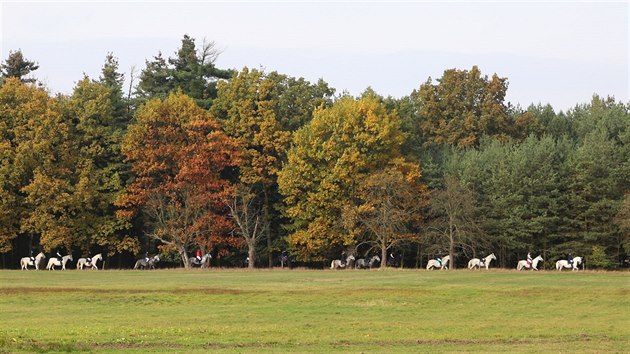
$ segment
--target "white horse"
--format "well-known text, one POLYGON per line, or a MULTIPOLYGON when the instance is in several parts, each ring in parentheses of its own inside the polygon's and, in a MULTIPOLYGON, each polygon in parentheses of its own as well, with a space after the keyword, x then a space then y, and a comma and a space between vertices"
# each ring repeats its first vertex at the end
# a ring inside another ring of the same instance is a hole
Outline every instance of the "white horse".
POLYGON ((133 269, 155 269, 155 264, 160 261, 160 259, 159 255, 154 255, 156 256, 151 257, 148 261, 144 258, 137 260, 133 269))
POLYGON ((100 259, 102 261, 103 257, 101 253, 98 254, 94 256, 88 261, 88 258, 79 258, 77 262, 77 269, 79 270, 83 270, 85 266, 86 267, 90 267, 95 270, 98 270, 97 263, 100 259))
POLYGON ((20 264, 22 270, 28 270, 28 266, 33 266, 38 270, 42 260, 46 258, 45 253, 41 252, 35 257, 34 262, 31 257, 25 257, 21 258, 20 264))
POLYGON ((471 259, 468 263, 468 269, 473 269, 475 266, 479 269, 482 264, 485 265, 487 271, 492 260, 496 260, 496 257, 494 253, 493 253, 486 257, 485 257, 483 262, 481 262, 479 258, 475 258, 471 259))
POLYGON ((448 269, 448 263, 450 259, 450 255, 447 255, 442 258, 441 262, 436 259, 432 259, 428 261, 426 269, 428 270, 433 269, 438 269, 436 268, 443 269, 448 269))
POLYGON ((193 257, 189 258, 189 265, 192 269, 195 266, 199 266, 203 269, 209 265, 209 261, 212 259, 212 255, 210 253, 206 253, 208 254, 203 255, 200 261, 197 257, 193 257))
POLYGON ((376 255, 368 259, 360 259, 356 260, 355 269, 370 269, 378 262, 380 262, 380 257, 376 255))
POLYGON ((343 269, 353 261, 355 260, 355 256, 351 255, 346 258, 346 262, 344 263, 343 264, 341 260, 333 260, 331 263, 331 265, 330 269, 343 269))
POLYGON ((73 261, 72 255, 67 255, 62 257, 61 262, 58 258, 54 257, 50 258, 47 265, 46 269, 55 271, 55 266, 61 266, 63 271, 64 270, 66 269, 66 263, 69 261, 73 261))
POLYGON ((556 268, 559 272, 560 271, 564 268, 572 268, 573 271, 579 271, 579 266, 582 262, 582 257, 575 257, 573 258, 573 262, 572 266, 567 260, 560 260, 556 262, 556 268))
MULTIPOLYGON (((517 266, 517 270, 530 269, 530 265, 528 264, 527 260, 520 260, 517 266)), ((531 269, 532 270, 538 270, 537 267, 538 263, 544 259, 539 255, 540 256, 538 256, 532 260, 531 269)))

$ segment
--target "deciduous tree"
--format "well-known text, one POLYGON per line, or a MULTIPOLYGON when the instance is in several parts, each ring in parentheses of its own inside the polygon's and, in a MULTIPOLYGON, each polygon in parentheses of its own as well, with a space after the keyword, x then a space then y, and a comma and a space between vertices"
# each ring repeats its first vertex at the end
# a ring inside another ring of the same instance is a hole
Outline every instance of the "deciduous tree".
POLYGON ((355 196, 343 211, 343 218, 347 229, 352 231, 357 240, 364 239, 362 243, 366 243, 379 250, 381 254, 381 268, 385 267, 388 253, 391 248, 405 240, 412 240, 418 237, 412 233, 413 227, 418 225, 422 218, 422 208, 426 206, 428 201, 428 194, 425 186, 420 183, 420 173, 418 165, 407 163, 400 160, 400 165, 371 173, 361 183, 355 196))
POLYGON ((495 74, 489 80, 487 76, 482 77, 479 69, 475 66, 470 70, 447 69, 435 85, 430 78, 420 87, 419 92, 412 94, 419 97, 421 104, 418 112, 419 118, 418 122, 429 144, 449 144, 460 147, 478 146, 481 136, 486 135, 494 136, 503 140, 510 136, 510 130, 507 107, 504 101, 508 84, 506 78, 502 78, 495 74))
POLYGON ((330 108, 316 110, 312 121, 295 134, 293 147, 289 150, 287 163, 279 174, 279 185, 287 206, 286 212, 292 221, 289 241, 298 257, 305 259, 326 259, 335 247, 348 246, 356 243, 354 236, 344 228, 341 219, 341 210, 355 195, 360 184, 370 173, 386 167, 401 157, 400 147, 405 140, 397 115, 387 112, 385 108, 377 99, 369 97, 358 100, 347 96, 340 99, 330 108))
POLYGON ((175 249, 179 254, 186 268, 188 265, 188 251, 193 244, 207 249, 216 244, 234 242, 225 234, 233 228, 227 216, 227 204, 232 194, 232 186, 222 175, 237 163, 235 142, 224 134, 212 116, 195 104, 194 100, 179 92, 170 95, 164 100, 156 99, 149 101, 138 111, 135 122, 130 128, 123 144, 123 152, 131 163, 135 179, 127 188, 125 193, 117 202, 123 209, 118 212, 121 217, 131 218, 140 209, 148 219, 148 235, 175 249))
POLYGON ((225 128, 227 134, 239 141, 243 162, 239 169, 239 181, 251 189, 255 199, 254 203, 259 206, 261 229, 267 241, 266 250, 269 266, 272 266, 273 259, 272 255, 273 243, 281 230, 273 224, 280 224, 281 217, 277 209, 277 202, 281 199, 277 192, 277 175, 285 160, 293 132, 311 119, 313 110, 317 107, 329 104, 333 91, 321 80, 316 84, 312 84, 303 79, 296 79, 274 72, 267 74, 259 70, 244 68, 229 81, 219 83, 219 94, 213 105, 212 110, 225 128))

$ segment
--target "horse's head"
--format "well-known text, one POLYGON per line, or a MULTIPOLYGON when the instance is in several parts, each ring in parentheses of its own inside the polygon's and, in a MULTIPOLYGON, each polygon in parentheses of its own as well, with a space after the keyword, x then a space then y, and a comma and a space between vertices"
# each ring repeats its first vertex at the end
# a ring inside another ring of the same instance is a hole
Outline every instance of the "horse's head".
POLYGON ((372 260, 376 262, 380 262, 381 260, 379 256, 376 255, 372 257, 372 260))
POLYGON ((539 255, 533 260, 536 261, 544 261, 541 255, 539 255))
POLYGON ((153 261, 156 262, 160 261, 160 259, 159 255, 155 255, 153 258, 153 261))
POLYGON ((489 255, 488 258, 489 259, 496 260, 496 257, 494 253, 493 253, 489 255))

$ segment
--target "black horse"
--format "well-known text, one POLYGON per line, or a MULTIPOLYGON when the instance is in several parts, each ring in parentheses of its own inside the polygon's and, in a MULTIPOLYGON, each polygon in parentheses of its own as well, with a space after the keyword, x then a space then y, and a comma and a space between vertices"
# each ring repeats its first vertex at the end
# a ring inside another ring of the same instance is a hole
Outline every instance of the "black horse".
POLYGON ((285 265, 290 268, 290 261, 289 257, 287 253, 283 252, 279 257, 281 268, 284 268, 285 265))
POLYGON ((155 269, 155 264, 160 261, 159 255, 149 258, 148 263, 145 258, 144 258, 137 260, 133 269, 155 269))

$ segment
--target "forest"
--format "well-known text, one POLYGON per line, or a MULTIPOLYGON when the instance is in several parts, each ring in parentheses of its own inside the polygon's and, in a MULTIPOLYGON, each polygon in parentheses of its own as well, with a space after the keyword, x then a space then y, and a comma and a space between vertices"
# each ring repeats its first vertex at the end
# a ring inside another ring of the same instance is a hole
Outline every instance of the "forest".
POLYGON ((161 52, 150 58, 139 73, 123 74, 113 53, 106 55, 99 78, 79 77, 71 94, 54 94, 37 80, 38 62, 25 57, 21 50, 11 51, 1 65, 0 90, 0 267, 17 269, 20 258, 41 252, 73 254, 75 258, 103 253, 110 268, 128 268, 144 254, 159 254, 165 266, 189 268, 189 259, 198 251, 212 254, 212 267, 278 267, 280 254, 287 252, 295 266, 321 268, 345 254, 380 257, 382 268, 393 255, 397 267, 422 268, 429 259, 449 255, 454 267, 463 267, 470 258, 496 253, 498 267, 512 268, 529 253, 542 256, 547 269, 570 253, 584 257, 587 268, 613 269, 627 267, 630 247, 630 103, 594 93, 590 102, 579 103, 565 112, 540 103, 522 107, 506 101, 508 77, 483 74, 478 67, 445 69, 440 78, 428 78, 404 98, 385 97, 368 87, 358 98, 329 86, 323 79, 313 82, 280 73, 245 67, 239 70, 216 68, 219 53, 213 42, 200 42, 185 34, 177 51, 166 58, 161 52))

